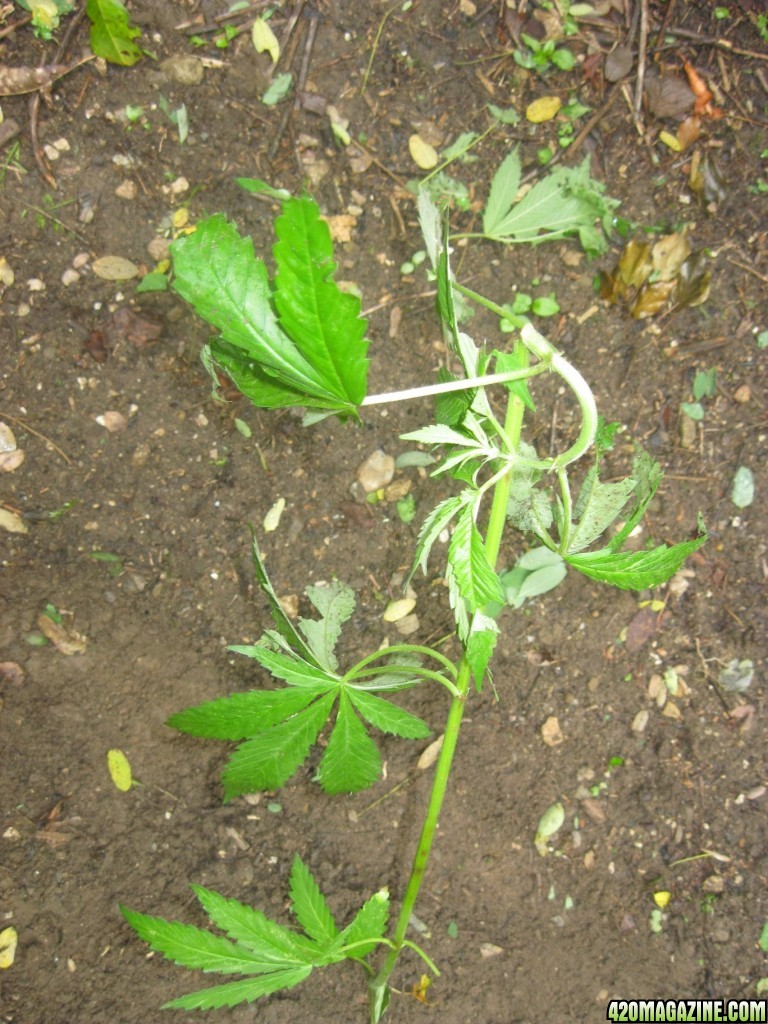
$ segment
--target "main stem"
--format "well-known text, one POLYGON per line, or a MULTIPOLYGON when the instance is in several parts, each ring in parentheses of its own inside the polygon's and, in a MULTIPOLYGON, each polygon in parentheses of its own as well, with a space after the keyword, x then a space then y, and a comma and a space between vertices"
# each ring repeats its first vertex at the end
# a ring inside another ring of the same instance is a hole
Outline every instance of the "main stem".
MULTIPOLYGON (((471 679, 471 669, 465 654, 461 660, 456 681, 456 694, 452 699, 447 718, 441 751, 437 762, 434 781, 411 871, 393 936, 393 943, 379 972, 369 985, 371 996, 371 1024, 378 1024, 385 1007, 388 982, 404 944, 409 923, 422 885, 438 824, 451 770, 471 679)), ((511 464, 510 469, 495 485, 486 533, 485 546, 489 562, 494 567, 498 558, 504 528, 511 485, 511 464)), ((508 403, 504 429, 513 451, 518 449, 525 409, 523 402, 513 394, 508 403)), ((518 342, 518 349, 528 358, 527 350, 518 342)))

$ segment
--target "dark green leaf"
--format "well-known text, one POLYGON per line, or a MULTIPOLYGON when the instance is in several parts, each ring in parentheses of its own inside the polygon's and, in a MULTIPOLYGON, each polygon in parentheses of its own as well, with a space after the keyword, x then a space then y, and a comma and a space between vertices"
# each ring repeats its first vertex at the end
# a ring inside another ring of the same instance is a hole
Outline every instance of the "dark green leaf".
MULTIPOLYGON (((524 369, 529 365, 529 358, 527 349, 521 343, 515 345, 510 352, 495 351, 493 354, 495 358, 495 371, 500 373, 513 372, 524 369)), ((508 381, 505 385, 509 392, 519 398, 528 410, 535 411, 535 406, 526 380, 508 381)))
POLYGON ((284 989, 291 989, 307 978, 313 969, 310 965, 291 969, 279 970, 258 978, 242 980, 223 985, 218 985, 183 996, 164 1004, 163 1009, 202 1010, 231 1007, 245 1002, 249 1003, 284 989))
POLYGON ((222 343, 215 340, 210 347, 215 358, 218 353, 233 362, 231 349, 222 348, 224 343, 241 350, 247 357, 236 372, 244 378, 251 363, 255 381, 252 400, 263 391, 262 398, 271 408, 295 403, 294 392, 301 394, 301 404, 333 408, 343 406, 351 413, 355 407, 346 405, 327 385, 325 378, 304 357, 295 343, 279 325, 271 305, 272 298, 266 267, 254 254, 252 239, 239 236, 236 228, 219 214, 199 222, 195 232, 177 240, 172 245, 176 291, 192 304, 199 314, 222 332, 222 343))
POLYGON ((671 547, 662 545, 650 551, 619 553, 607 548, 598 551, 566 556, 565 562, 590 578, 604 582, 622 589, 640 590, 653 587, 667 581, 680 567, 686 558, 700 547, 707 540, 705 535, 693 541, 680 543, 671 547))
POLYGON ((317 697, 317 691, 290 688, 271 691, 259 690, 235 694, 203 703, 176 713, 169 718, 166 724, 192 736, 231 741, 246 739, 266 730, 295 715, 309 705, 317 697))
POLYGON ((362 716, 374 727, 386 733, 412 739, 429 737, 431 731, 424 721, 387 700, 353 688, 346 691, 351 702, 362 716))
POLYGON ((290 778, 307 756, 330 712, 335 699, 335 693, 317 700, 291 718, 242 743, 232 755, 222 774, 226 801, 242 794, 277 788, 290 778))
POLYGON ((141 31, 129 23, 128 12, 120 0, 87 0, 86 11, 91 23, 90 37, 91 49, 95 55, 113 63, 124 66, 133 66, 140 58, 143 53, 133 40, 141 35, 141 31))
MULTIPOLYGON (((444 424, 454 428, 460 425, 477 392, 472 389, 435 395, 435 413, 438 424, 444 424)), ((443 383, 458 380, 458 378, 442 366, 438 371, 438 382, 443 383)))
POLYGON ((336 721, 319 767, 319 780, 324 790, 329 793, 352 792, 367 788, 377 780, 381 769, 381 757, 375 744, 368 735, 364 726, 355 714, 346 693, 342 690, 336 721))
POLYGON ((360 315, 360 300, 355 296, 341 291, 333 278, 336 265, 333 259, 333 247, 328 226, 320 217, 316 204, 307 197, 285 200, 275 226, 278 241, 273 250, 277 268, 275 279, 274 301, 281 323, 301 353, 311 365, 326 391, 354 407, 360 404, 365 396, 367 368, 365 332, 366 322, 360 315))
POLYGON ((294 912, 299 923, 308 936, 324 947, 332 943, 338 934, 338 929, 325 900, 314 878, 299 856, 295 855, 291 873, 291 896, 294 912))

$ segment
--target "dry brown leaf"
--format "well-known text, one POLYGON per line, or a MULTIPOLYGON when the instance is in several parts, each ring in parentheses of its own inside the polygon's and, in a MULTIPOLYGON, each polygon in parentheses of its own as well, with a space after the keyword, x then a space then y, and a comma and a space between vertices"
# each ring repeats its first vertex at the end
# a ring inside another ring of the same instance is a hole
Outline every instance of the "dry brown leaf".
POLYGON ((648 112, 658 119, 673 118, 681 118, 693 108, 695 101, 695 95, 687 83, 680 77, 673 75, 649 76, 645 83, 645 96, 648 112))
POLYGON ((11 67, 0 63, 0 95, 18 95, 49 88, 57 79, 65 75, 79 65, 79 61, 76 65, 52 64, 34 68, 26 66, 11 67))
POLYGON ((626 46, 619 45, 606 56, 604 67, 604 75, 607 81, 612 82, 618 81, 630 73, 633 65, 633 54, 630 48, 626 46))
POLYGON ((657 615, 649 608, 642 608, 634 615, 627 628, 626 639, 626 648, 631 654, 639 651, 650 639, 656 631, 657 621, 657 615))
POLYGON ((55 623, 47 614, 41 613, 38 618, 38 625, 41 631, 46 637, 62 654, 67 655, 81 654, 85 652, 87 645, 87 639, 72 628, 68 628, 61 624, 55 623))
POLYGON ((104 324, 103 328, 108 347, 113 348, 121 342, 127 342, 139 349, 146 347, 149 343, 158 339, 162 332, 162 326, 139 315, 126 306, 122 306, 111 315, 104 324))

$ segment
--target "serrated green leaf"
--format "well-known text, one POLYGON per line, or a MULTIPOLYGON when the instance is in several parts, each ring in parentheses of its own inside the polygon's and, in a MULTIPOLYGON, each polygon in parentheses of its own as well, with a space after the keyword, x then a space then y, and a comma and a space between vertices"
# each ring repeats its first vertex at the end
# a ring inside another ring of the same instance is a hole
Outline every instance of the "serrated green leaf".
POLYGON ((460 514, 449 545, 448 560, 454 572, 459 591, 471 613, 482 610, 487 603, 504 600, 498 576, 489 563, 482 538, 474 522, 471 508, 465 508, 460 514))
POLYGON ((343 583, 336 581, 326 586, 311 586, 306 589, 307 596, 321 615, 321 620, 299 619, 299 628, 306 638, 315 657, 321 665, 333 672, 337 669, 338 663, 334 651, 341 632, 341 626, 354 614, 355 602, 354 592, 343 583))
POLYGON ((330 712, 336 697, 333 693, 318 700, 289 719, 242 743, 232 755, 222 774, 226 801, 242 794, 277 788, 290 778, 306 758, 330 712))
POLYGON ((240 944, 197 927, 138 913, 121 906, 123 916, 139 935, 145 941, 154 949, 181 966, 208 972, 227 973, 259 974, 272 972, 276 966, 273 962, 267 962, 257 953, 240 944))
POLYGON ((355 958, 361 958, 366 956, 375 949, 378 940, 382 938, 386 929, 389 913, 389 897, 387 889, 382 889, 369 899, 358 912, 353 920, 344 930, 342 934, 346 947, 359 943, 364 943, 349 952, 355 958))
POLYGON ((478 612, 473 617, 465 653, 471 669, 477 690, 480 691, 483 681, 499 635, 499 628, 494 619, 487 615, 478 612))
POLYGON ((368 361, 366 357, 367 343, 364 337, 367 323, 360 315, 361 305, 358 297, 340 290, 333 278, 336 265, 333 259, 333 246, 327 222, 321 220, 317 206, 308 196, 284 201, 281 214, 274 223, 278 240, 273 249, 277 269, 274 282, 274 302, 282 326, 323 383, 327 392, 355 408, 365 398, 368 361))
MULTIPOLYGON (((529 365, 529 358, 527 349, 521 344, 516 344, 511 352, 502 352, 497 350, 492 354, 495 358, 495 371, 500 373, 513 372, 524 369, 529 365)), ((508 381, 505 385, 509 392, 521 400, 527 409, 535 412, 535 404, 528 387, 527 381, 523 380, 508 381)))
POLYGON ((291 989, 307 978, 312 971, 311 965, 297 968, 276 971, 258 978, 246 979, 197 991, 173 1000, 163 1005, 162 1009, 204 1010, 235 1006, 242 1003, 250 1003, 259 998, 270 995, 278 991, 291 989))
POLYGON ((707 540, 705 535, 693 541, 681 543, 670 547, 663 545, 649 551, 620 553, 605 547, 599 551, 565 556, 565 561, 590 578, 627 590, 640 590, 656 586, 668 580, 680 567, 686 558, 700 547, 707 540))
POLYGON ((339 677, 334 674, 330 674, 324 669, 316 667, 299 658, 276 652, 261 642, 255 645, 231 645, 227 649, 232 652, 242 654, 255 660, 270 672, 274 677, 286 681, 290 686, 301 687, 318 693, 338 685, 339 677))
POLYGON ((300 712, 316 698, 318 692, 296 689, 282 689, 273 691, 253 691, 235 694, 202 703, 176 713, 169 718, 166 725, 192 736, 229 741, 237 741, 249 738, 274 726, 300 712))
POLYGON ((497 237, 508 232, 501 230, 510 209, 513 205, 520 186, 521 172, 521 164, 519 156, 518 146, 507 155, 497 170, 492 181, 488 199, 483 215, 483 232, 490 237, 497 237))
POLYGON ((311 939, 296 933, 270 920, 260 911, 214 891, 198 885, 191 885, 193 890, 210 920, 232 940, 245 947, 274 969, 310 964, 316 961, 319 951, 317 946, 311 939))
POLYGON ((576 553, 589 546, 614 522, 636 488, 637 481, 632 477, 616 482, 602 483, 599 479, 597 466, 592 466, 586 476, 573 510, 573 517, 577 522, 570 534, 568 544, 568 553, 576 553))
POLYGON ((415 441, 421 443, 433 445, 444 444, 454 446, 465 446, 474 448, 478 447, 478 442, 475 438, 469 437, 465 434, 445 424, 435 424, 401 435, 401 439, 415 441))
POLYGON ((334 408, 340 405, 339 396, 327 388, 325 379, 302 354, 298 347, 279 325, 272 308, 270 287, 265 263, 254 255, 252 238, 240 236, 235 226, 219 213, 198 223, 195 232, 178 239, 171 246, 174 269, 174 289, 193 306, 200 315, 221 331, 222 341, 214 340, 210 346, 215 358, 233 357, 228 345, 240 350, 247 356, 238 370, 243 376, 251 363, 256 386, 261 383, 270 407, 295 403, 294 392, 299 392, 303 404, 334 408))
POLYGON ((318 777, 323 789, 329 793, 354 792, 368 787, 376 781, 381 771, 381 759, 378 749, 367 733, 364 726, 355 714, 346 692, 341 691, 336 721, 319 767, 318 777))
POLYGON ((339 933, 333 917, 321 892, 314 878, 300 857, 296 855, 293 861, 291 876, 291 896, 293 907, 297 920, 308 936, 324 947, 333 942, 339 933))
MULTIPOLYGON (((219 371, 229 378, 240 393, 250 400, 253 405, 259 408, 274 408, 297 407, 308 402, 307 393, 297 388, 292 388, 280 382, 256 363, 246 350, 230 344, 219 336, 212 338, 201 350, 201 359, 212 378, 215 397, 220 385, 219 371)), ((330 407, 335 410, 338 404, 334 401, 323 404, 324 399, 315 396, 311 399, 324 409, 330 407)))
POLYGON ((420 187, 418 191, 417 203, 420 226, 429 258, 434 270, 437 271, 442 245, 442 239, 441 218, 437 207, 426 188, 420 187))
POLYGON ((429 554, 435 541, 462 507, 467 503, 467 497, 458 495, 442 500, 430 513, 425 520, 420 531, 413 563, 408 579, 410 579, 418 566, 426 574, 429 554))
POLYGON ((87 0, 86 11, 91 23, 90 37, 91 49, 95 55, 113 63, 124 66, 132 66, 142 57, 142 51, 133 40, 142 34, 140 30, 130 24, 127 10, 119 0, 87 0))
POLYGON ((384 699, 356 689, 351 688, 346 691, 351 702, 363 718, 380 731, 404 738, 415 739, 428 737, 431 732, 428 725, 420 718, 384 699))

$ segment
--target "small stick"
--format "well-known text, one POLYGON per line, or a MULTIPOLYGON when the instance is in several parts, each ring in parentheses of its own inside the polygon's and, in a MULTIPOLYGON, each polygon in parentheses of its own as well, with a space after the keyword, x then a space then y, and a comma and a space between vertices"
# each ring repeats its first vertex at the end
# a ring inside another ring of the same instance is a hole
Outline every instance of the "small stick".
POLYGON ((728 40, 712 36, 705 36, 690 30, 679 28, 668 28, 664 34, 690 40, 693 45, 711 45, 731 53, 765 61, 768 61, 768 53, 740 48, 736 47, 728 40))
MULTIPOLYGON (((303 87, 302 74, 306 75, 309 63, 309 57, 314 41, 314 37, 317 30, 317 16, 311 18, 307 40, 305 44, 305 52, 296 92, 296 100, 294 105, 287 105, 274 138, 266 156, 271 162, 274 158, 293 112, 299 104, 298 96, 303 87)), ((284 50, 292 34, 305 5, 305 0, 300 0, 288 22, 281 41, 281 54, 284 50)))
POLYGON ((640 12, 640 26, 638 50, 638 66, 634 105, 634 115, 636 123, 643 123, 641 118, 647 51, 649 21, 648 0, 641 0, 640 12))
POLYGON ((30 433, 44 441, 61 456, 68 465, 72 464, 71 459, 47 436, 31 427, 28 423, 9 414, 5 413, 0 413, 3 419, 6 419, 22 427, 30 433))

